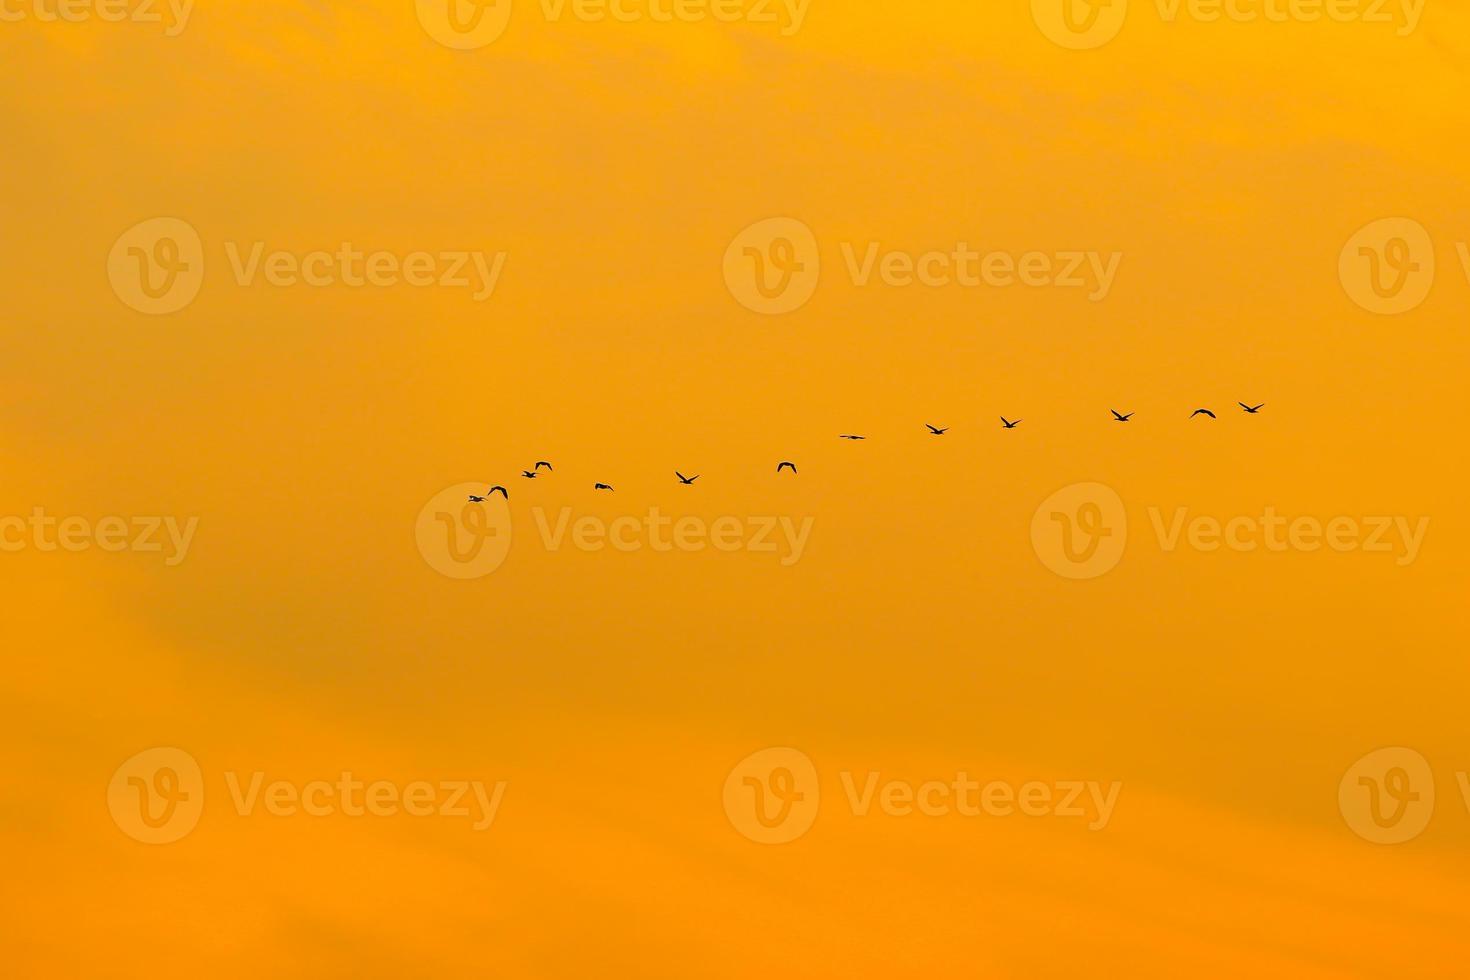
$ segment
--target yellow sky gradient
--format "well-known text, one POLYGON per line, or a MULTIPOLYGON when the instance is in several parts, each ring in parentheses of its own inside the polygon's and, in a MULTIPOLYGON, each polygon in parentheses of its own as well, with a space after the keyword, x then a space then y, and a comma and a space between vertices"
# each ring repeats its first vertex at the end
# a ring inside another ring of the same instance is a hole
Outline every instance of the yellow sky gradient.
POLYGON ((199 519, 184 561, 149 552, 0 551, 7 606, 0 930, 13 976, 535 977, 1088 976, 1452 977, 1464 972, 1470 809, 1462 796, 1466 551, 1464 397, 1470 281, 1456 248, 1470 237, 1465 4, 1430 0, 1412 33, 1375 23, 1166 22, 1155 3, 1131 0, 1123 32, 1095 51, 1066 50, 1039 31, 1029 3, 812 1, 799 31, 761 24, 547 21, 536 0, 517 0, 504 37, 471 52, 436 44, 407 0, 201 1, 177 37, 149 23, 1 21, 0 515, 199 519), (496 821, 234 813, 226 773, 305 783, 351 771, 370 779, 506 781, 496 821), (485 303, 455 288, 238 285, 225 247, 505 252, 504 275, 485 303), (1122 253, 1107 297, 1056 288, 853 285, 841 244, 921 253, 965 241, 985 250, 1122 253), (1121 783, 1112 820, 849 812, 842 776, 946 782, 963 770, 983 780, 1121 783), (1152 531, 1157 514, 1430 519, 1416 554, 1168 550, 1152 531), (672 517, 811 520, 802 554, 548 549, 536 517, 643 518, 651 506, 672 517), (773 215, 800 219, 818 239, 822 277, 809 303, 780 317, 750 312, 727 289, 721 258, 741 229, 773 215), (113 293, 108 250, 134 224, 164 215, 187 221, 203 239, 205 279, 195 302, 168 316, 138 314, 113 293), (440 491, 464 483, 507 484, 514 542, 502 567, 471 581, 444 577, 415 545, 415 518, 440 491), (108 783, 127 758, 156 745, 184 749, 203 769, 205 810, 196 830, 172 844, 140 844, 109 815, 108 783), (769 846, 747 840, 722 805, 721 786, 741 758, 784 745, 810 756, 820 779, 821 813, 800 839, 769 846), (1403 215, 1429 231, 1438 271, 1423 305, 1396 316, 1361 309, 1338 278, 1339 251, 1368 222, 1403 215), (1128 508, 1128 547, 1116 569, 1080 582, 1051 573, 1031 535, 1033 513, 1057 489, 1088 481, 1112 487, 1128 508), (1393 846, 1361 839, 1339 809, 1339 780, 1359 758, 1383 746, 1408 746, 1433 767, 1435 810, 1421 834, 1393 846), (531 484, 518 474, 542 458, 557 466, 531 484))

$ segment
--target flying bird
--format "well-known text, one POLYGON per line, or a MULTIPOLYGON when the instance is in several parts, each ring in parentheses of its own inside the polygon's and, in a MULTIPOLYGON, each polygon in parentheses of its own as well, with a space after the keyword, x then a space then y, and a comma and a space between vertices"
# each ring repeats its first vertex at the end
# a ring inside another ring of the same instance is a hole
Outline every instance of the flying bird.
POLYGON ((1135 413, 1129 413, 1126 415, 1118 413, 1116 410, 1110 410, 1116 421, 1121 422, 1128 422, 1135 413))
POLYGON ((843 434, 839 438, 846 440, 860 441, 866 439, 866 437, 861 435, 843 434))
POLYGON ((1212 419, 1216 419, 1216 416, 1211 410, 1201 408, 1196 410, 1192 413, 1191 418, 1195 417, 1202 414, 1207 416, 1212 419))
POLYGON ((1249 406, 1242 402, 1237 402, 1247 414, 1257 414, 1264 407, 1264 403, 1253 407, 1249 406))
POLYGON ((595 483, 594 490, 613 491, 614 488, 609 485, 602 483, 595 483))
POLYGON ((493 495, 498 492, 506 499, 508 500, 508 492, 504 486, 496 485, 487 490, 485 494, 486 497, 493 495))
POLYGON ((699 478, 699 474, 692 477, 685 477, 680 471, 675 471, 680 483, 684 485, 691 485, 699 478))
POLYGON ((522 476, 527 479, 535 479, 537 476, 537 472, 533 470, 534 471, 523 471, 522 476))
POLYGON ((949 427, 939 428, 927 423, 925 424, 932 434, 937 435, 942 435, 946 433, 949 427))
POLYGON ((533 468, 538 471, 544 466, 549 471, 554 471, 551 463, 544 461, 538 461, 533 468))
POLYGON ((1008 421, 1004 416, 1000 416, 1001 420, 1005 429, 1012 429, 1025 420, 1008 421))
POLYGON ((788 461, 783 461, 778 464, 777 471, 778 475, 783 469, 789 468, 795 475, 797 472, 797 467, 792 463, 788 461))
POLYGON ((469 495, 468 500, 471 502, 484 502, 487 497, 474 495, 469 495))

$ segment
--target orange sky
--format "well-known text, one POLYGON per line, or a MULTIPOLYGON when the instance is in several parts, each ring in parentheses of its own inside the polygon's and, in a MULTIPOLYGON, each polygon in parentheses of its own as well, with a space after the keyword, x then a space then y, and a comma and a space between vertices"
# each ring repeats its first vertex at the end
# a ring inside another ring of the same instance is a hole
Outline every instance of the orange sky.
POLYGON ((901 976, 1455 976, 1466 953, 1470 812, 1462 795, 1464 648, 1466 266, 1465 6, 1429 0, 1411 29, 1397 2, 1390 23, 1203 20, 1168 4, 1130 0, 1118 34, 1090 51, 1053 43, 1028 4, 811 2, 800 22, 690 17, 596 21, 516 0, 502 35, 470 51, 440 45, 410 0, 198 3, 185 21, 40 20, 32 0, 6 0, 0 30, 5 233, 0 235, 0 518, 138 522, 158 517, 160 550, 44 549, 21 523, 0 524, 0 578, 11 601, 0 702, 10 738, 0 817, 3 943, 16 976, 901 976), (300 788, 348 772, 393 784, 505 783, 492 825, 447 816, 239 813, 230 789, 254 774, 300 788), (889 251, 1118 256, 1109 289, 856 283, 847 265, 889 251), (237 281, 257 242, 262 254, 327 252, 504 254, 494 289, 237 281), (856 811, 846 790, 874 782, 1121 785, 1105 827, 1088 817, 856 811), (760 844, 722 791, 741 759, 783 746, 811 762, 811 827, 787 843, 760 844), (198 233, 198 296, 171 314, 140 313, 115 286, 137 224, 166 216, 198 233), (1364 529, 1387 517, 1389 550, 1168 546, 1157 529, 1179 519, 1258 522, 1267 512, 1364 529), (170 844, 130 837, 126 759, 155 746, 182 750, 200 766, 198 825, 170 844), (775 316, 742 305, 740 234, 774 216, 811 230, 811 298, 775 316), (1094 482, 1116 492, 1117 565, 1080 579, 1053 573, 1051 495, 1094 482), (1403 844, 1372 843, 1351 766, 1380 747, 1398 747, 1428 822, 1403 844), (484 507, 510 544, 497 568, 463 579, 431 544, 440 513, 461 514, 463 484, 509 487, 484 507), (1360 228, 1402 217, 1425 298, 1405 312, 1374 312, 1360 228), (650 512, 735 529, 732 549, 653 547, 650 512), (545 539, 562 518, 632 534, 628 551, 545 539), (776 551, 751 547, 767 517, 776 551), (1412 550, 1391 528, 1423 528, 1412 550))

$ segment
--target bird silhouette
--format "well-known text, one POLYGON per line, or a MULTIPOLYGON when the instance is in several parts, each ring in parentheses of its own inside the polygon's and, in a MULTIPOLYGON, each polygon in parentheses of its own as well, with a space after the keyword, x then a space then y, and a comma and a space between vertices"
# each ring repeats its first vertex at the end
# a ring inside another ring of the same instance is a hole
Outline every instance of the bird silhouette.
MULTIPOLYGON (((497 492, 508 501, 509 495, 507 488, 501 485, 493 485, 481 495, 468 495, 468 501, 482 504, 497 492)), ((541 468, 554 472, 552 464, 547 461, 537 461, 532 470, 523 470, 520 475, 526 479, 537 479, 541 468)), ((1251 405, 1244 402, 1236 402, 1246 414, 1258 414, 1265 407, 1265 403, 1251 405)), ((686 476, 676 469, 675 474, 681 485, 692 485, 699 479, 700 475, 686 476)), ((1217 421, 1217 414, 1208 408, 1198 408, 1191 413, 1190 419, 1203 415, 1217 421)), ((1132 412, 1126 414, 1110 409, 1114 422, 1129 422, 1136 413, 1132 412)), ((1017 428, 1025 419, 1011 420, 1002 415, 999 419, 1006 430, 1017 428)), ((788 468, 795 476, 798 472, 797 466, 789 461, 781 461, 775 470, 779 474, 788 468)), ((925 422, 929 433, 937 436, 946 434, 951 427, 939 427, 925 422)), ((867 436, 843 433, 838 438, 855 442, 865 440, 867 436)), ((615 491, 613 486, 599 482, 594 484, 594 491, 615 491)))

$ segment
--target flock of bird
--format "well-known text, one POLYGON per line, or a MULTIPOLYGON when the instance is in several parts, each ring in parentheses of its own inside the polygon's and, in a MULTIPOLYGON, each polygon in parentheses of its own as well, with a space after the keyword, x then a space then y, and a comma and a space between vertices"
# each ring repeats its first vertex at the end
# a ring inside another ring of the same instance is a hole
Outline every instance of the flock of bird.
MULTIPOLYGON (((483 495, 469 495, 469 502, 483 502, 496 493, 508 500, 508 489, 501 485, 491 486, 483 495)), ((539 460, 532 469, 521 471, 524 479, 536 479, 543 467, 549 472, 555 472, 552 463, 539 460)), ((798 472, 796 465, 789 461, 780 461, 776 469, 777 475, 788 469, 795 476, 798 472)), ((687 476, 676 470, 675 475, 681 485, 693 485, 700 475, 687 476)), ((1239 406, 1247 414, 1257 414, 1265 407, 1264 403, 1253 406, 1238 401, 1239 406)), ((1111 413, 1115 422, 1130 422, 1135 412, 1124 414, 1112 408, 1111 413)), ((1202 415, 1217 420, 1217 415, 1208 408, 1198 408, 1190 415, 1191 420, 1202 415)), ((1001 415, 1000 420, 1005 430, 1015 429, 1024 419, 1010 420, 1001 415)), ((929 434, 941 436, 949 432, 949 427, 939 427, 926 423, 929 434)), ((842 434, 838 438, 851 441, 864 441, 867 436, 854 434, 842 434)), ((594 491, 614 492, 612 485, 599 482, 594 484, 594 491)))

